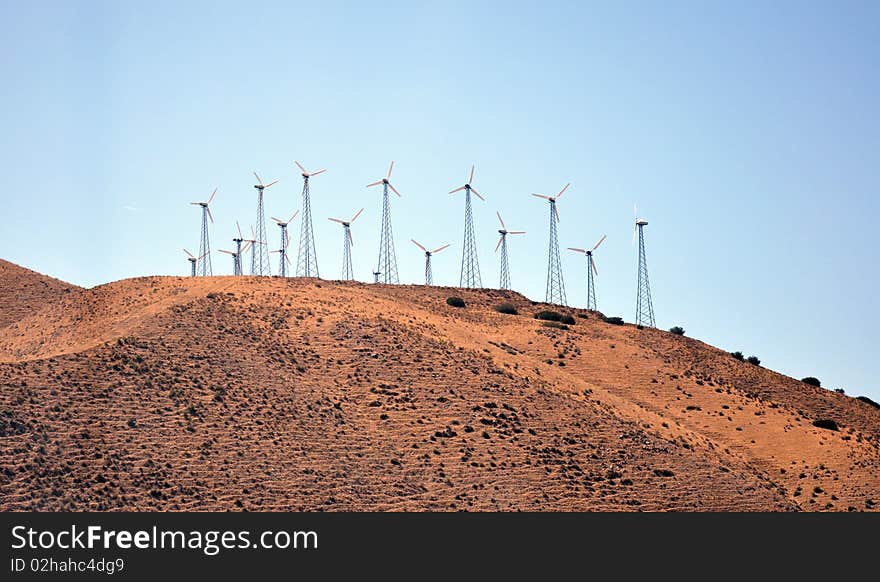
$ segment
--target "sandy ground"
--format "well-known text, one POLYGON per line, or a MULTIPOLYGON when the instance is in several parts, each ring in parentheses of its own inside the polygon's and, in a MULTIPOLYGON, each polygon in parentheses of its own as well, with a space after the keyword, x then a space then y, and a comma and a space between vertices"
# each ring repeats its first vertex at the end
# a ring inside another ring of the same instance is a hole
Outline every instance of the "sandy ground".
POLYGON ((510 292, 243 277, 184 278, 156 277, 120 281, 88 290, 43 284, 41 276, 11 266, 1 272, 19 288, 42 291, 7 297, 0 321, 0 509, 223 510, 755 510, 874 510, 880 499, 880 411, 863 402, 753 366, 699 341, 655 330, 606 324, 597 313, 557 308, 577 321, 566 330, 545 327, 532 314, 547 307, 510 292), (507 316, 492 309, 502 301, 515 304, 520 314, 507 316), (839 423, 839 431, 815 428, 811 421, 829 418, 839 423), (463 310, 445 305, 452 294, 467 301, 463 310))

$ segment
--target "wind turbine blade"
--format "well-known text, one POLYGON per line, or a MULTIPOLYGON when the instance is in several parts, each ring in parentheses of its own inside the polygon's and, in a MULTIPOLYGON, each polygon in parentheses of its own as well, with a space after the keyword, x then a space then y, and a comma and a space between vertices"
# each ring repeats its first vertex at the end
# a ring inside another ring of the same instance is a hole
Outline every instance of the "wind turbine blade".
POLYGON ((469 178, 468 183, 469 184, 473 182, 475 167, 475 165, 472 165, 472 167, 469 178))
POLYGON ((189 204, 194 205, 201 205, 201 203, 197 202, 192 202, 189 204))
POLYGON ((567 183, 557 195, 555 198, 558 199, 562 196, 565 191, 569 188, 570 184, 571 183, 567 183))
POLYGON ((436 249, 430 252, 433 254, 439 253, 441 251, 449 247, 450 245, 451 244, 447 244, 443 246, 436 249))
POLYGON ((569 250, 581 253, 586 253, 586 250, 580 248, 576 248, 568 247, 568 251, 569 250))
POLYGON ((602 237, 596 244, 593 248, 592 251, 595 251, 602 243, 602 242, 606 239, 607 235, 603 235, 602 237))
POLYGON ((506 226, 501 216, 499 211, 496 211, 496 214, 499 220, 503 230, 507 230, 506 227, 506 226))
POLYGON ((210 218, 212 225, 214 222, 214 220, 211 212, 209 207, 206 206, 205 208, 208 216, 210 218))
POLYGON ((264 189, 271 187, 273 185, 278 183, 278 180, 276 180, 264 186, 264 189))
POLYGON ((250 229, 251 231, 252 237, 255 241, 255 233, 253 225, 251 225, 250 229))
POLYGON ((598 271, 596 267, 595 258, 594 260, 591 256, 591 265, 595 274, 598 275, 598 271))
POLYGON ((390 177, 391 177, 394 165, 394 161, 392 160, 390 165, 388 173, 386 177, 386 179, 390 179, 390 177))
POLYGON ((353 240, 352 236, 351 231, 350 229, 347 229, 347 235, 350 243, 353 247, 353 240))
POLYGON ((321 170, 311 173, 310 176, 311 177, 321 174, 327 171, 325 170, 327 169, 321 169, 321 170))
POLYGON ((328 218, 328 220, 336 222, 342 224, 344 224, 344 221, 336 218, 328 218))
POLYGON ((220 252, 232 255, 236 255, 233 252, 221 249, 218 249, 219 251, 220 252))
POLYGON ((396 190, 396 189, 389 181, 388 185, 394 193, 398 195, 398 197, 401 197, 400 193, 396 190))
POLYGON ((287 264, 292 266, 292 263, 288 254, 285 253, 285 260, 287 263, 287 264))
POLYGON ((300 169, 303 174, 308 174, 307 170, 297 161, 295 159, 295 162, 296 166, 300 169))
POLYGON ((353 217, 349 222, 350 224, 354 222, 360 215, 363 212, 364 208, 361 208, 353 217))
POLYGON ((252 245, 252 241, 245 241, 245 243, 242 248, 242 252, 246 252, 250 247, 252 245))
POLYGON ((236 225, 239 236, 239 238, 243 240, 243 236, 240 227, 239 223, 236 219, 236 225))
POLYGON ((527 232, 525 231, 509 231, 508 234, 515 235, 520 234, 524 234, 527 232))
POLYGON ((550 199, 548 196, 541 194, 532 193, 531 195, 537 197, 548 200, 550 199))
POLYGON ((459 191, 465 190, 466 186, 462 186, 449 192, 449 194, 453 194, 459 191))
POLYGON ((288 223, 292 222, 294 219, 298 214, 299 210, 298 210, 293 213, 288 221, 288 223))
POLYGON ((277 223, 281 224, 283 221, 275 217, 270 217, 271 219, 277 223))
POLYGON ((426 252, 428 252, 426 248, 422 246, 422 245, 413 239, 411 239, 411 243, 412 242, 419 248, 423 251, 426 252))
POLYGON ((194 258, 196 257, 190 252, 186 249, 184 248, 183 250, 189 257, 194 258))
POLYGON ((556 220, 558 223, 560 220, 558 210, 558 208, 556 204, 554 204, 552 205, 556 220))
POLYGON ((257 180, 259 184, 259 185, 263 185, 263 182, 260 176, 254 171, 253 173, 257 180))
POLYGON ((210 204, 214 198, 218 190, 219 189, 215 188, 208 200, 206 204, 210 204))
POLYGON ((635 244, 636 237, 637 225, 638 224, 634 223, 633 228, 633 233, 631 242, 631 246, 634 246, 635 244))
POLYGON ((471 188, 471 192, 475 194, 479 199, 485 202, 485 200, 475 189, 471 188))
POLYGON ((383 180, 380 180, 373 183, 367 185, 366 187, 371 187, 379 185, 383 183, 383 180))
POLYGON ((500 236, 494 252, 497 252, 500 247, 504 237, 503 236, 500 236))

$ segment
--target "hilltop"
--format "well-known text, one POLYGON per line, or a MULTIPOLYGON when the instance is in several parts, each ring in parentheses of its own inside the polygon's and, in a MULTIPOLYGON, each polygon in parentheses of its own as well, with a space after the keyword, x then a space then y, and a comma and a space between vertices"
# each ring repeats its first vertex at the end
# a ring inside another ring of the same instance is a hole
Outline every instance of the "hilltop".
MULTIPOLYGON (((83 290, 62 284, 33 305, 43 278, 25 282, 23 294, 7 294, 0 337, 0 510, 602 510, 872 510, 880 498, 880 411, 865 402, 818 388, 745 362, 697 340, 660 331, 606 323, 600 313, 537 304, 514 292, 253 277, 149 277, 121 281, 83 290), (568 329, 546 327, 532 316, 546 308, 575 317, 568 329), (502 314, 493 308, 503 302, 515 305, 518 315, 502 314), (839 431, 813 426, 820 419, 835 420, 839 431), (446 305, 449 296, 462 297, 465 308, 446 305)), ((7 266, 1 276, 24 277, 7 266)))
POLYGON ((8 325, 40 309, 48 303, 56 301, 65 295, 80 289, 76 286, 47 276, 0 259, 0 303, 3 307, 0 311, 0 327, 8 325))

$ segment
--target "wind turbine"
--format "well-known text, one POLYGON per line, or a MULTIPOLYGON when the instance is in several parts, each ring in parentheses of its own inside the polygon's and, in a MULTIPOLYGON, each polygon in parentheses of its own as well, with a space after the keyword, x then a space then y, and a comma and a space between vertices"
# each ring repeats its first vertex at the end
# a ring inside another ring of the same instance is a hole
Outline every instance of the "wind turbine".
POLYGON ((308 171, 296 160, 295 165, 300 169, 303 180, 302 202, 303 218, 301 222, 301 228, 296 275, 300 277, 320 277, 317 262, 311 211, 309 186, 310 178, 326 172, 326 168, 313 172, 308 171))
POLYGON ((287 253, 287 249, 289 244, 289 239, 285 236, 283 239, 281 248, 270 253, 280 253, 280 259, 279 276, 283 278, 287 278, 287 266, 291 264, 289 257, 287 253))
POLYGON ((638 213, 637 206, 634 204, 634 220, 633 243, 635 243, 636 233, 638 236, 638 278, 636 323, 640 326, 644 326, 655 327, 655 321, 648 275, 646 259, 644 234, 643 227, 649 224, 647 220, 639 218, 638 213))
POLYGON ((199 259, 193 255, 188 250, 184 248, 183 250, 186 254, 191 267, 191 276, 194 277, 196 276, 196 266, 199 259))
POLYGON ((216 187, 206 202, 191 202, 191 205, 195 205, 200 206, 202 210, 201 233, 198 266, 197 270, 199 275, 204 276, 212 276, 212 271, 208 225, 208 218, 213 224, 213 218, 209 206, 218 191, 216 187))
POLYGON ((277 251, 271 251, 281 253, 280 262, 280 267, 279 272, 281 277, 287 277, 287 273, 286 264, 289 263, 289 258, 287 257, 286 250, 289 244, 289 238, 287 230, 288 224, 295 218, 299 211, 297 209, 286 222, 273 216, 271 219, 277 223, 281 230, 281 239, 282 247, 277 251))
POLYGON ((592 249, 588 250, 569 247, 568 250, 585 254, 587 259, 587 304, 586 308, 593 311, 597 310, 596 304, 594 279, 593 274, 598 275, 593 254, 606 238, 606 235, 603 235, 600 240, 596 243, 592 249))
POLYGON ((235 251, 237 258, 236 262, 237 270, 236 275, 242 275, 243 271, 241 263, 241 255, 243 250, 242 243, 245 239, 243 237, 240 227, 239 223, 236 219, 236 225, 238 236, 232 239, 236 246, 236 251, 235 251))
MULTIPOLYGON (((254 232, 253 226, 251 226, 251 235, 252 235, 250 239, 242 239, 246 243, 244 249, 250 248, 251 263, 250 274, 253 275, 257 274, 256 269, 256 247, 257 243, 256 236, 254 232)), ((266 246, 266 244, 261 242, 262 246, 266 246)))
POLYGON ((447 244, 432 251, 428 250, 422 245, 413 239, 410 240, 420 249, 425 253, 425 285, 429 286, 433 285, 431 262, 432 255, 438 253, 451 245, 447 244))
POLYGON ((396 260, 396 254, 391 223, 391 215, 389 195, 389 189, 400 197, 402 196, 390 182, 394 164, 392 160, 386 177, 367 185, 368 188, 383 185, 383 203, 381 216, 378 266, 374 275, 378 279, 378 275, 384 274, 384 283, 391 283, 395 284, 399 282, 396 260))
POLYGON ((237 276, 241 275, 240 255, 240 251, 231 251, 220 249, 219 248, 219 252, 225 253, 231 255, 233 259, 233 275, 237 276))
POLYGON ((462 186, 450 191, 450 195, 465 190, 465 214, 464 237, 460 281, 460 287, 477 288, 481 287, 481 282, 473 222, 471 199, 471 192, 481 200, 486 201, 471 185, 474 175, 475 167, 473 164, 468 181, 462 186))
POLYGON ((547 282, 545 296, 545 302, 555 304, 566 305, 566 298, 559 251, 557 232, 557 224, 559 220, 559 215, 556 203, 569 187, 571 183, 567 183, 558 194, 552 197, 541 194, 532 194, 533 196, 547 200, 550 206, 550 231, 548 261, 547 282))
POLYGON ((363 211, 363 207, 348 221, 336 218, 329 218, 329 220, 336 222, 342 225, 343 229, 343 237, 344 239, 342 280, 353 280, 353 272, 351 254, 351 247, 353 243, 350 226, 363 211))
POLYGON ((502 218, 500 212, 496 212, 498 218, 502 228, 498 231, 500 236, 495 252, 501 247, 501 260, 500 289, 511 289, 510 281, 508 259, 507 236, 509 234, 517 235, 526 233, 524 231, 508 231, 502 218))
POLYGON ((256 253, 255 258, 252 262, 251 275, 271 275, 271 269, 268 251, 266 224, 264 209, 264 190, 270 187, 278 182, 278 179, 268 184, 264 184, 260 176, 255 172, 253 172, 258 182, 254 187, 258 192, 258 199, 256 233, 253 237, 257 240, 252 244, 259 245, 252 248, 252 253, 256 253))

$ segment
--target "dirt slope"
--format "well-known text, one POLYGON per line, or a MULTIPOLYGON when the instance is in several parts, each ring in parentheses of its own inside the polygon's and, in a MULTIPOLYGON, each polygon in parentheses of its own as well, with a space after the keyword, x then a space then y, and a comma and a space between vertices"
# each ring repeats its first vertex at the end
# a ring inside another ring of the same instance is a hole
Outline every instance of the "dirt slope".
POLYGON ((41 274, 0 259, 0 327, 6 326, 24 317, 42 309, 45 305, 56 301, 67 294, 80 289, 76 286, 41 274))
POLYGON ((862 402, 810 386, 737 360, 701 342, 654 330, 606 324, 593 312, 566 330, 544 327, 531 315, 543 308, 514 293, 244 277, 184 278, 156 277, 122 281, 61 297, 52 307, 22 318, 0 331, 0 509, 504 510, 866 510, 880 499, 880 411, 862 402), (502 315, 491 308, 503 300, 517 304, 519 315, 502 315), (817 418, 833 418, 841 430, 818 429, 810 423, 817 418), (444 300, 453 293, 466 299, 465 309, 450 308, 444 300))

